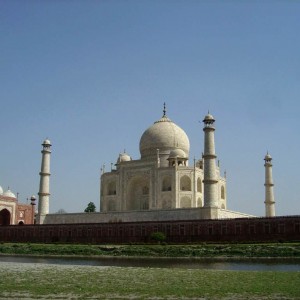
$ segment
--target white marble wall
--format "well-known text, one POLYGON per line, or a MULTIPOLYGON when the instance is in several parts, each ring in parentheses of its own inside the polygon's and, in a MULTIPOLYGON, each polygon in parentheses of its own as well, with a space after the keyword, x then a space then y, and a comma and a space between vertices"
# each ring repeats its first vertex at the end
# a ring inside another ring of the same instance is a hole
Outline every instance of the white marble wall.
POLYGON ((57 214, 51 214, 47 215, 44 221, 44 224, 61 224, 84 223, 98 223, 121 222, 136 222, 159 221, 173 221, 188 220, 211 219, 236 218, 253 217, 253 216, 236 212, 213 208, 206 208, 192 208, 180 209, 160 210, 136 211, 99 213, 79 213, 57 214))

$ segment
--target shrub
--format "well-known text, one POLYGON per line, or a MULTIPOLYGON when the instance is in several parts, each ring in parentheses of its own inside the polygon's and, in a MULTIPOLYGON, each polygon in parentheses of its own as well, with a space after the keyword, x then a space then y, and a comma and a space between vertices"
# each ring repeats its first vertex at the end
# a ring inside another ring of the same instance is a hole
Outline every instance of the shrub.
POLYGON ((152 232, 150 236, 151 240, 158 242, 158 243, 165 242, 166 238, 165 234, 161 232, 152 232))

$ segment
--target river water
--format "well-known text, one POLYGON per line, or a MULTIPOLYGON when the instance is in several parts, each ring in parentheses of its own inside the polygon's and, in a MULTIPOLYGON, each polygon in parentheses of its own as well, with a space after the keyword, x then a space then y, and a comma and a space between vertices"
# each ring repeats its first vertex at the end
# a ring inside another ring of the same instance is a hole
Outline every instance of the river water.
POLYGON ((129 267, 170 268, 201 269, 222 270, 255 271, 300 271, 300 259, 296 259, 268 258, 245 259, 209 258, 153 258, 109 257, 90 258, 58 257, 41 257, 0 255, 0 264, 3 262, 26 263, 54 264, 65 265, 96 266, 106 266, 129 267))

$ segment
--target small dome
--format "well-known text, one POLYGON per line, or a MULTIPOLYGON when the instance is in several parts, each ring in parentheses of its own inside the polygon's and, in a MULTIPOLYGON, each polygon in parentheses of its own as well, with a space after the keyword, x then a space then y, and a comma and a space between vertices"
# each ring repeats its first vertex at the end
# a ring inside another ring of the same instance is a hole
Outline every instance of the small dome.
POLYGON ((0 195, 4 194, 3 193, 3 190, 1 186, 0 187, 0 195))
POLYGON ((47 145, 51 146, 51 143, 49 139, 46 139, 44 140, 42 145, 47 145))
POLYGON ((16 198, 15 194, 9 189, 3 193, 3 196, 12 198, 16 198))
POLYGON ((186 154, 183 150, 179 149, 174 149, 176 150, 173 150, 170 152, 169 159, 174 158, 187 158, 186 154))
POLYGON ((268 152, 265 157, 265 160, 272 160, 272 158, 270 154, 268 152))
POLYGON ((215 121, 214 117, 210 114, 208 113, 204 118, 203 122, 210 121, 215 121))
POLYGON ((128 154, 124 152, 125 153, 120 153, 118 158, 117 160, 117 164, 124 162, 131 161, 132 159, 128 154))

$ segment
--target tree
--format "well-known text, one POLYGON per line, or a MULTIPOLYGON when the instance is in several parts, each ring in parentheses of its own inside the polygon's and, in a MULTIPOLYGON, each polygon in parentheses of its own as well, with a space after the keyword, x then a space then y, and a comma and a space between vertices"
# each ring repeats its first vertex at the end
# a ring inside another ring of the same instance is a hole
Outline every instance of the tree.
POLYGON ((85 210, 83 211, 86 212, 96 212, 96 207, 94 203, 93 202, 89 202, 85 210))

